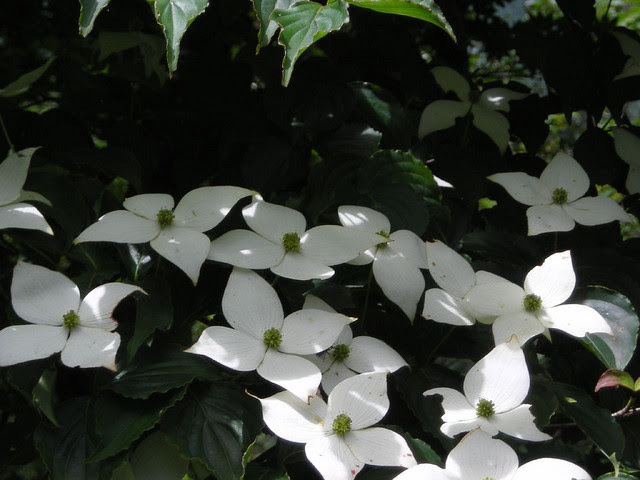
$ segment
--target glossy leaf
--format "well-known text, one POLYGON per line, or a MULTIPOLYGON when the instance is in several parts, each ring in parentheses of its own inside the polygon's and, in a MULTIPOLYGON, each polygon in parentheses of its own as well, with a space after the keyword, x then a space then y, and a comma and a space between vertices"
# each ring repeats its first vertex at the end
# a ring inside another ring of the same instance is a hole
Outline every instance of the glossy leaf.
POLYGON ((252 0, 255 14, 260 24, 260 28, 258 32, 258 44, 256 48, 256 53, 258 53, 261 47, 268 45, 278 28, 278 24, 270 18, 274 10, 286 10, 297 0, 252 0))
POLYGON ((80 6, 79 29, 80 34, 85 37, 92 31, 95 20, 104 7, 109 4, 110 0, 80 0, 80 6))
MULTIPOLYGON (((609 369, 603 373, 598 381, 594 390, 596 392, 603 388, 622 386, 633 391, 637 391, 635 384, 632 377, 626 372, 614 369, 609 369)), ((638 379, 639 383, 640 379, 638 379)))
POLYGON ((57 371, 53 366, 43 371, 37 384, 33 389, 33 402, 37 407, 54 425, 59 426, 59 425, 56 419, 54 407, 54 397, 57 375, 57 371))

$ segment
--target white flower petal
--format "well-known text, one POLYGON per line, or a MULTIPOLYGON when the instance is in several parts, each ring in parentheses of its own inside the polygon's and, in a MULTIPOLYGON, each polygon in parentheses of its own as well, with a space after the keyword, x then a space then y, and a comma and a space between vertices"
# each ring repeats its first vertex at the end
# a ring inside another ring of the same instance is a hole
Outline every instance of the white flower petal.
MULTIPOLYGON (((306 294, 304 302, 302 309, 312 309, 321 310, 332 313, 338 313, 330 305, 320 298, 312 294, 306 294)), ((350 330, 348 326, 343 327, 350 330)))
POLYGON ((394 349, 382 341, 376 338, 368 336, 359 336, 354 338, 349 346, 350 351, 349 357, 344 362, 347 367, 359 373, 372 372, 387 372, 392 373, 408 364, 403 359, 394 349))
POLYGON ((249 227, 257 233, 277 244, 282 244, 282 239, 285 234, 290 233, 296 233, 301 237, 304 233, 306 229, 306 221, 303 215, 299 212, 290 208, 263 201, 256 201, 243 208, 243 216, 249 227))
MULTIPOLYGON (((344 363, 334 362, 328 370, 323 372, 321 385, 328 396, 339 383, 348 378, 355 376, 356 372, 350 370, 344 363)), ((331 361, 331 358, 328 354, 326 357, 331 361)))
POLYGON ((461 441, 450 453, 446 461, 446 471, 452 479, 461 480, 488 478, 496 480, 511 480, 518 467, 518 458, 514 450, 501 440, 492 439, 490 435, 480 430, 474 430, 465 436, 461 441))
POLYGON ((475 324, 475 320, 465 308, 465 302, 461 299, 454 297, 441 289, 430 289, 425 292, 425 296, 422 315, 425 319, 452 325, 467 326, 475 324))
POLYGON ((486 109, 497 110, 508 112, 510 111, 509 101, 523 99, 529 95, 526 93, 518 92, 504 88, 490 88, 483 91, 480 97, 479 103, 486 109))
POLYGON ((342 437, 335 435, 331 435, 326 437, 316 438, 307 443, 305 447, 305 452, 308 459, 320 473, 324 480, 353 480, 364 466, 363 462, 357 460, 342 437))
POLYGON ((538 480, 541 478, 548 480, 592 480, 590 475, 580 467, 568 461, 554 458, 541 458, 526 463, 519 467, 512 480, 538 480))
POLYGON ((534 423, 534 418, 529 409, 532 405, 524 404, 509 411, 498 413, 488 418, 488 421, 494 425, 498 430, 506 434, 523 440, 534 441, 544 441, 552 439, 551 435, 541 432, 534 423))
POLYGON ((571 203, 564 204, 563 207, 566 213, 574 219, 578 224, 589 226, 604 224, 613 221, 629 222, 630 218, 623 208, 611 198, 604 196, 598 196, 596 197, 587 197, 581 198, 571 203))
POLYGON ((626 188, 630 194, 640 193, 640 167, 634 166, 630 166, 625 185, 626 188))
POLYGON ((590 184, 589 179, 587 174, 577 161, 568 154, 561 152, 557 153, 541 174, 540 179, 552 192, 558 188, 564 189, 567 193, 567 201, 571 202, 583 196, 587 191, 590 184))
POLYGON ((524 290, 519 286, 507 281, 496 283, 488 283, 477 285, 470 290, 464 297, 472 309, 483 315, 493 315, 498 316, 523 310, 523 300, 525 296, 524 290))
POLYGON ((210 239, 205 235, 197 231, 174 226, 169 226, 161 230, 157 237, 150 242, 150 246, 162 256, 174 264, 184 272, 192 281, 194 285, 197 284, 201 267, 206 259, 210 249, 210 239))
POLYGON ((551 192, 546 185, 541 182, 538 178, 531 176, 523 172, 508 172, 504 173, 498 173, 487 177, 487 179, 500 185, 518 202, 530 206, 544 204, 550 204, 552 200, 551 192))
POLYGON ((97 222, 91 225, 78 235, 73 243, 78 243, 90 241, 107 241, 119 243, 141 243, 149 241, 155 238, 159 233, 161 229, 159 224, 154 220, 149 220, 124 210, 118 210, 106 214, 99 218, 97 222))
POLYGON ((0 206, 0 229, 13 228, 40 230, 53 236, 53 232, 50 226, 46 221, 44 217, 37 208, 25 203, 16 203, 4 206, 0 206))
POLYGON ((0 205, 5 205, 19 198, 21 191, 26 179, 32 155, 36 151, 38 147, 34 148, 29 148, 16 152, 8 157, 0 163, 0 205))
POLYGON ((504 412, 515 408, 521 404, 529 391, 530 379, 526 362, 518 340, 515 336, 507 342, 499 344, 469 370, 464 381, 463 390, 470 404, 477 407, 478 402, 482 399, 494 402, 494 409, 496 413, 504 412))
POLYGON ((347 262, 348 264, 353 265, 359 266, 363 265, 367 265, 373 262, 377 248, 376 246, 372 248, 368 249, 363 252, 353 259, 347 262))
POLYGON ((275 290, 261 277, 253 271, 238 268, 234 268, 230 276, 222 298, 222 310, 226 319, 232 327, 245 332, 258 339, 262 339, 265 331, 274 328, 279 330, 282 328, 284 316, 282 306, 275 290))
POLYGON ((438 395, 442 396, 442 407, 444 411, 442 418, 443 422, 451 422, 455 423, 477 419, 475 406, 470 404, 467 398, 461 393, 451 388, 443 387, 427 390, 422 394, 426 396, 433 395, 438 395))
POLYGON ((289 391, 304 402, 308 402, 310 397, 315 396, 322 377, 321 373, 317 366, 305 359, 298 356, 282 353, 270 348, 266 353, 263 362, 257 369, 257 373, 264 378, 269 381, 276 384, 289 391))
POLYGON ((435 282, 444 290, 452 295, 461 298, 475 285, 475 275, 469 262, 444 243, 439 241, 433 242, 426 242, 426 252, 429 271, 435 282))
POLYGON ((576 279, 572 263, 571 253, 568 249, 567 251, 555 253, 545 259, 542 265, 536 266, 527 274, 524 284, 524 289, 527 294, 535 294, 542 298, 542 306, 546 308, 559 305, 570 297, 575 287, 576 279))
POLYGON ((528 235, 531 236, 549 232, 562 232, 572 230, 575 226, 575 222, 565 211, 560 205, 537 205, 529 208, 526 213, 528 221, 528 235))
POLYGON ((344 263, 355 258, 361 253, 379 243, 386 241, 385 237, 373 233, 351 229, 342 226, 334 225, 322 225, 309 230, 300 238, 301 249, 300 253, 308 258, 325 265, 334 265, 344 263))
POLYGON ((537 335, 544 333, 545 329, 538 319, 535 314, 523 310, 499 316, 494 322, 492 328, 495 345, 508 341, 514 334, 522 346, 530 339, 537 335))
POLYGON ((508 283, 512 283, 507 280, 497 275, 487 271, 480 270, 475 273, 476 279, 476 283, 477 285, 489 283, 499 283, 503 282, 508 283))
POLYGON ((279 350, 285 353, 302 354, 320 353, 332 345, 345 327, 352 320, 345 315, 312 309, 302 309, 287 316, 284 320, 281 331, 282 335, 282 341, 279 350))
POLYGON ((117 323, 112 317, 113 311, 120 302, 127 296, 137 291, 145 293, 143 289, 134 285, 114 282, 102 285, 94 289, 85 296, 80 305, 78 313, 81 325, 96 328, 100 328, 111 331, 117 327, 117 323))
POLYGON ((398 230, 390 235, 390 241, 389 246, 396 252, 402 255, 404 258, 413 263, 415 267, 422 269, 428 269, 425 245, 425 242, 420 239, 420 237, 413 232, 408 230, 398 230))
POLYGON ((204 355, 221 364, 231 369, 244 372, 256 370, 265 356, 267 348, 262 341, 242 331, 220 326, 211 326, 204 330, 195 344, 185 351, 189 353, 204 355))
POLYGON ((260 400, 262 408, 264 422, 273 433, 279 437, 292 442, 305 443, 317 438, 326 436, 323 420, 326 414, 326 404, 318 397, 313 397, 309 405, 288 391, 284 391, 260 400))
POLYGON ((433 132, 447 129, 453 127, 457 118, 463 117, 470 111, 471 104, 467 102, 463 102, 447 100, 436 100, 428 105, 422 113, 419 124, 418 131, 418 137, 421 139, 433 132))
POLYGON ((278 265, 271 267, 271 271, 279 276, 296 280, 326 279, 331 277, 335 272, 332 268, 324 264, 300 254, 289 252, 284 255, 282 260, 278 265))
POLYGON ((19 317, 31 323, 61 326, 63 322, 63 316, 71 310, 77 313, 80 303, 80 296, 78 287, 64 275, 58 272, 50 270, 44 267, 19 261, 14 268, 13 278, 11 286, 11 296, 13 308, 19 317))
POLYGON ((388 247, 379 249, 373 264, 373 273, 376 281, 387 298, 400 307, 412 323, 415 316, 417 305, 424 291, 425 285, 424 277, 421 272, 414 263, 405 258, 390 246, 388 247))
POLYGON ((352 421, 351 425, 352 431, 368 427, 376 423, 382 419, 389 409, 389 400, 387 394, 387 373, 380 373, 372 372, 354 376, 343 381, 334 388, 328 398, 327 423, 332 422, 339 414, 346 414, 352 421))
POLYGON ((432 69, 431 72, 439 86, 446 92, 453 91, 458 97, 461 100, 467 101, 469 98, 470 86, 468 81, 458 72, 450 67, 442 66, 437 66, 432 69))
POLYGON ((613 335, 611 328, 604 318, 594 309, 585 305, 571 304, 567 304, 541 310, 535 313, 544 327, 562 330, 571 335, 578 337, 583 337, 588 333, 605 333, 613 335))
POLYGON ((628 164, 631 166, 640 167, 640 138, 624 128, 618 127, 613 127, 614 137, 614 144, 617 155, 628 164))
POLYGON ((473 125, 479 130, 488 135, 491 139, 498 147, 501 154, 505 152, 510 138, 509 130, 510 126, 509 122, 504 115, 498 112, 479 107, 477 104, 472 107, 473 121, 473 125))
POLYGON ((130 197, 124 200, 123 205, 125 209, 135 214, 143 217, 147 219, 156 221, 158 212, 163 209, 168 210, 173 210, 174 206, 174 201, 173 197, 167 194, 142 194, 130 197))
POLYGON ((403 472, 392 479, 393 480, 426 480, 424 479, 433 480, 450 480, 443 469, 433 464, 419 464, 403 472))
POLYGON ((334 345, 344 344, 349 345, 352 341, 353 338, 353 334, 350 326, 346 325, 343 329, 338 337, 334 343, 334 345))
POLYGON ((280 263, 285 255, 285 251, 281 243, 277 244, 249 230, 243 230, 237 229, 228 232, 211 242, 210 250, 207 258, 213 260, 230 264, 238 267, 252 269, 263 269, 272 267, 280 263))
POLYGON ((29 191, 21 190, 19 197, 14 201, 19 202, 24 202, 35 201, 43 203, 50 207, 54 205, 45 197, 39 193, 33 191, 29 191))
POLYGON ((213 228, 223 220, 235 204, 241 199, 256 193, 244 188, 233 186, 208 186, 194 189, 186 194, 180 201, 176 207, 174 212, 176 225, 189 228, 201 232, 205 232, 213 228))
POLYGON ((78 326, 71 331, 66 344, 61 353, 61 359, 64 364, 70 367, 92 368, 93 367, 104 367, 116 371, 115 359, 120 343, 120 335, 114 332, 110 332, 99 328, 94 328, 78 326))
POLYGON ((416 461, 405 439, 397 433, 387 429, 378 427, 359 430, 353 430, 344 435, 344 439, 351 450, 355 457, 367 464, 379 466, 399 466, 408 468, 416 465, 416 461))
POLYGON ((68 338, 68 330, 63 327, 48 325, 20 325, 16 326, 9 326, 0 331, 0 367, 8 366, 32 360, 45 358, 62 350, 68 338))
POLYGON ((476 418, 457 422, 447 422, 442 425, 440 429, 444 434, 452 438, 461 433, 471 431, 477 428, 493 436, 497 435, 499 432, 497 428, 490 423, 485 418, 476 416, 476 418))
POLYGON ((338 214, 340 223, 345 227, 352 228, 363 231, 374 233, 382 232, 390 233, 390 223, 388 218, 383 214, 375 210, 366 207, 350 205, 343 205, 338 208, 338 214))

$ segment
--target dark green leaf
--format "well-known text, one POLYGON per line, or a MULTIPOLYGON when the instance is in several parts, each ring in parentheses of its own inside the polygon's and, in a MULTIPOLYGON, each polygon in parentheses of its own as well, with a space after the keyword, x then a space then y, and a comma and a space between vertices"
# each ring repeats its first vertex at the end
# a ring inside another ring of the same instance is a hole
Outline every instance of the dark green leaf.
POLYGON ((39 79, 47 70, 56 58, 55 56, 52 56, 41 66, 21 76, 16 80, 0 90, 0 97, 11 97, 19 95, 27 91, 33 83, 39 79))
POLYGON ((80 6, 79 29, 81 35, 85 37, 92 31, 95 20, 103 8, 108 5, 110 0, 80 0, 80 6))
POLYGON ((53 400, 57 375, 57 369, 53 366, 43 372, 37 384, 33 390, 33 401, 36 406, 54 425, 59 426, 55 416, 53 405, 53 400))
POLYGON ((278 29, 278 24, 270 18, 274 10, 286 10, 297 0, 252 0, 255 14, 260 24, 260 28, 258 32, 258 44, 256 48, 256 53, 258 53, 261 47, 268 45, 277 29, 278 29))
POLYGON ((166 480, 183 478, 187 471, 189 462, 181 457, 176 447, 168 443, 164 435, 160 432, 154 432, 143 440, 136 448, 131 456, 130 463, 130 467, 135 479, 143 479, 166 480))

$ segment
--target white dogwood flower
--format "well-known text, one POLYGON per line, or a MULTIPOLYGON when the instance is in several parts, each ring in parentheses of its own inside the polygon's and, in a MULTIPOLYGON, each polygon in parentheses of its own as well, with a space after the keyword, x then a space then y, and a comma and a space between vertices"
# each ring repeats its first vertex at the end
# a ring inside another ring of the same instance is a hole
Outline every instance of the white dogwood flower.
POLYGON ((604 224, 615 220, 622 221, 629 221, 629 216, 615 201, 606 196, 583 197, 589 188, 590 182, 587 174, 577 161, 565 153, 557 153, 538 179, 523 172, 497 173, 486 178, 501 185, 516 201, 531 206, 527 209, 528 227, 528 235, 536 235, 541 233, 572 230, 576 223, 589 226, 604 224))
POLYGON ((629 170, 625 184, 626 188, 630 194, 640 193, 640 138, 624 128, 618 127, 613 128, 614 136, 614 144, 616 152, 621 159, 629 165, 629 170))
POLYGON ((570 250, 550 255, 540 266, 534 267, 526 276, 523 288, 510 282, 491 283, 474 286, 465 297, 474 309, 482 314, 497 316, 493 324, 493 333, 496 344, 502 343, 515 334, 523 345, 531 338, 552 328, 561 330, 573 336, 583 337, 588 333, 605 333, 612 335, 611 327, 599 313, 589 306, 576 304, 563 304, 571 295, 575 287, 576 279, 572 264, 570 250))
MULTIPOLYGON (((368 336, 362 336, 354 337, 350 326, 346 325, 329 350, 323 353, 306 357, 319 367, 322 374, 322 387, 327 394, 331 393, 334 387, 343 380, 361 373, 372 372, 387 372, 392 373, 407 365, 403 358, 393 349, 381 340, 368 336)), ((334 309, 325 302, 312 294, 306 294, 303 309, 316 309, 335 313, 334 309)))
POLYGON ((333 275, 334 271, 330 266, 344 263, 355 258, 362 252, 386 239, 379 235, 358 231, 335 225, 323 225, 306 230, 306 219, 301 213, 290 208, 263 201, 261 197, 256 196, 254 202, 243 209, 243 215, 246 222, 253 231, 237 229, 226 233, 212 242, 208 258, 214 260, 249 269, 268 269, 280 276, 297 280, 326 279, 333 275))
POLYGON ((421 464, 411 468, 396 476, 393 480, 510 480, 538 480, 542 478, 549 480, 592 480, 589 474, 582 468, 565 460, 553 458, 542 458, 530 461, 519 467, 518 457, 515 451, 503 441, 496 439, 479 429, 475 429, 468 434, 449 452, 444 469, 432 464, 421 464))
POLYGON ((521 439, 533 441, 543 441, 553 438, 537 429, 534 423, 534 418, 529 410, 531 405, 522 403, 528 393, 530 385, 530 378, 524 355, 517 339, 514 335, 509 341, 498 345, 470 369, 465 378, 463 386, 464 395, 451 388, 436 388, 425 391, 424 395, 441 395, 444 412, 441 430, 444 434, 452 437, 460 433, 479 428, 493 436, 501 432, 521 439))
POLYGON ((24 149, 9 156, 0 164, 0 229, 9 228, 34 229, 53 235, 53 231, 38 209, 23 201, 38 201, 50 206, 52 204, 43 196, 35 192, 21 190, 26 179, 32 155, 38 147, 24 149))
POLYGON ((350 263, 360 265, 372 264, 373 276, 387 298, 399 306, 412 322, 415 316, 417 305, 424 291, 425 283, 420 269, 427 269, 426 257, 421 239, 414 233, 408 230, 399 230, 391 233, 389 218, 381 213, 366 207, 346 205, 338 207, 338 212, 340 223, 347 228, 379 235, 388 239, 368 249, 350 263))
POLYGON ((321 380, 321 373, 317 366, 308 360, 299 356, 319 353, 330 347, 343 329, 352 319, 344 315, 313 309, 305 309, 292 313, 285 318, 280 301, 275 290, 255 272, 235 267, 231 274, 223 295, 222 308, 225 318, 233 328, 213 325, 204 330, 196 343, 185 351, 204 355, 229 368, 240 371, 256 371, 260 376, 286 389, 305 402, 316 393, 321 380))
POLYGON ((453 91, 461 101, 447 100, 437 100, 428 105, 422 113, 417 134, 421 138, 432 132, 449 128, 455 125, 455 119, 471 114, 473 118, 473 125, 488 136, 498 147, 502 154, 508 146, 510 124, 506 117, 497 111, 510 112, 509 101, 525 98, 528 94, 514 91, 504 88, 489 88, 481 92, 471 88, 466 79, 456 71, 448 67, 440 66, 432 69, 432 73, 439 86, 446 92, 453 91))
POLYGON ((222 221, 230 210, 240 199, 256 193, 243 188, 232 186, 213 186, 198 188, 187 193, 174 209, 174 198, 167 194, 142 194, 127 198, 123 203, 126 210, 119 210, 108 213, 99 218, 97 222, 87 228, 75 239, 74 243, 101 241, 121 243, 141 243, 149 241, 152 248, 159 254, 177 266, 186 273, 195 285, 198 280, 201 267, 208 255, 210 246, 210 239, 203 233, 213 228, 222 221))
POLYGON ((307 405, 289 392, 282 392, 261 400, 264 421, 274 434, 283 439, 299 443, 305 443, 305 452, 308 459, 326 480, 352 480, 365 465, 413 467, 416 462, 410 449, 402 436, 390 430, 378 427, 368 428, 381 420, 389 409, 386 373, 365 373, 346 379, 337 385, 330 394, 326 403, 319 397, 313 397, 307 405))
POLYGON ((120 335, 112 331, 117 327, 117 323, 111 316, 114 309, 122 299, 136 291, 145 292, 139 287, 122 283, 108 283, 95 288, 81 300, 78 287, 64 275, 41 266, 18 262, 15 267, 11 287, 11 301, 17 315, 33 325, 19 325, 6 327, 0 333, 0 366, 6 366, 46 357, 61 351, 61 360, 66 366, 87 368, 102 366, 116 371, 115 358, 120 342, 120 335))

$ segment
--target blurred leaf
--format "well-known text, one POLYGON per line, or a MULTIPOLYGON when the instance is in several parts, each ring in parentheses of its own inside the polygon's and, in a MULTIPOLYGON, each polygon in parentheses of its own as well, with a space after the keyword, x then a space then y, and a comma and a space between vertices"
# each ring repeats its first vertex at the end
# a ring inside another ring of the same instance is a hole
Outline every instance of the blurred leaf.
POLYGON ((595 9, 594 0, 557 0, 557 4, 563 12, 565 16, 580 23, 582 27, 587 28, 591 26, 595 19, 595 9))
POLYGON ((621 386, 636 392, 636 386, 631 376, 626 372, 614 369, 609 369, 602 374, 597 383, 594 390, 596 392, 603 388, 604 388, 621 386))
POLYGON ((327 154, 338 155, 351 155, 355 156, 368 157, 374 153, 378 149, 382 134, 376 130, 364 124, 353 124, 344 124, 334 133, 322 143, 320 150, 326 150, 327 154))
POLYGON ((19 95, 27 91, 33 83, 37 81, 46 71, 55 60, 56 56, 52 56, 41 66, 21 76, 16 80, 0 90, 0 97, 11 97, 19 95))
POLYGON ((278 24, 270 18, 274 10, 286 10, 297 0, 252 0, 255 14, 260 24, 260 28, 258 32, 258 44, 256 47, 256 53, 258 53, 261 47, 263 47, 269 44, 274 34, 278 28, 278 24))
POLYGON ((37 384, 33 389, 33 403, 54 425, 59 426, 55 416, 53 405, 54 401, 54 395, 57 376, 57 370, 54 365, 45 370, 42 374, 37 384))
POLYGON ((536 425, 541 429, 549 424, 550 419, 558 409, 559 403, 554 393, 549 387, 549 381, 544 377, 540 375, 533 375, 531 378, 531 385, 525 402, 532 405, 531 412, 534 416, 536 425))
POLYGON ((148 436, 137 446, 130 459, 130 466, 135 479, 172 480, 183 478, 187 471, 188 467, 188 461, 181 457, 177 448, 169 443, 161 432, 155 432, 148 436))
POLYGON ((497 201, 491 199, 487 197, 483 197, 478 200, 478 211, 480 211, 490 209, 497 205, 497 201))
POLYGON ((103 8, 108 5, 110 0, 80 0, 80 6, 79 29, 80 34, 85 37, 92 31, 95 20, 103 8))
POLYGON ((100 53, 98 61, 102 61, 113 54, 130 49, 135 48, 139 48, 144 63, 145 75, 148 79, 153 72, 159 78, 161 82, 165 80, 166 72, 162 63, 162 58, 165 52, 165 45, 160 36, 138 32, 100 32, 97 42, 100 53))

